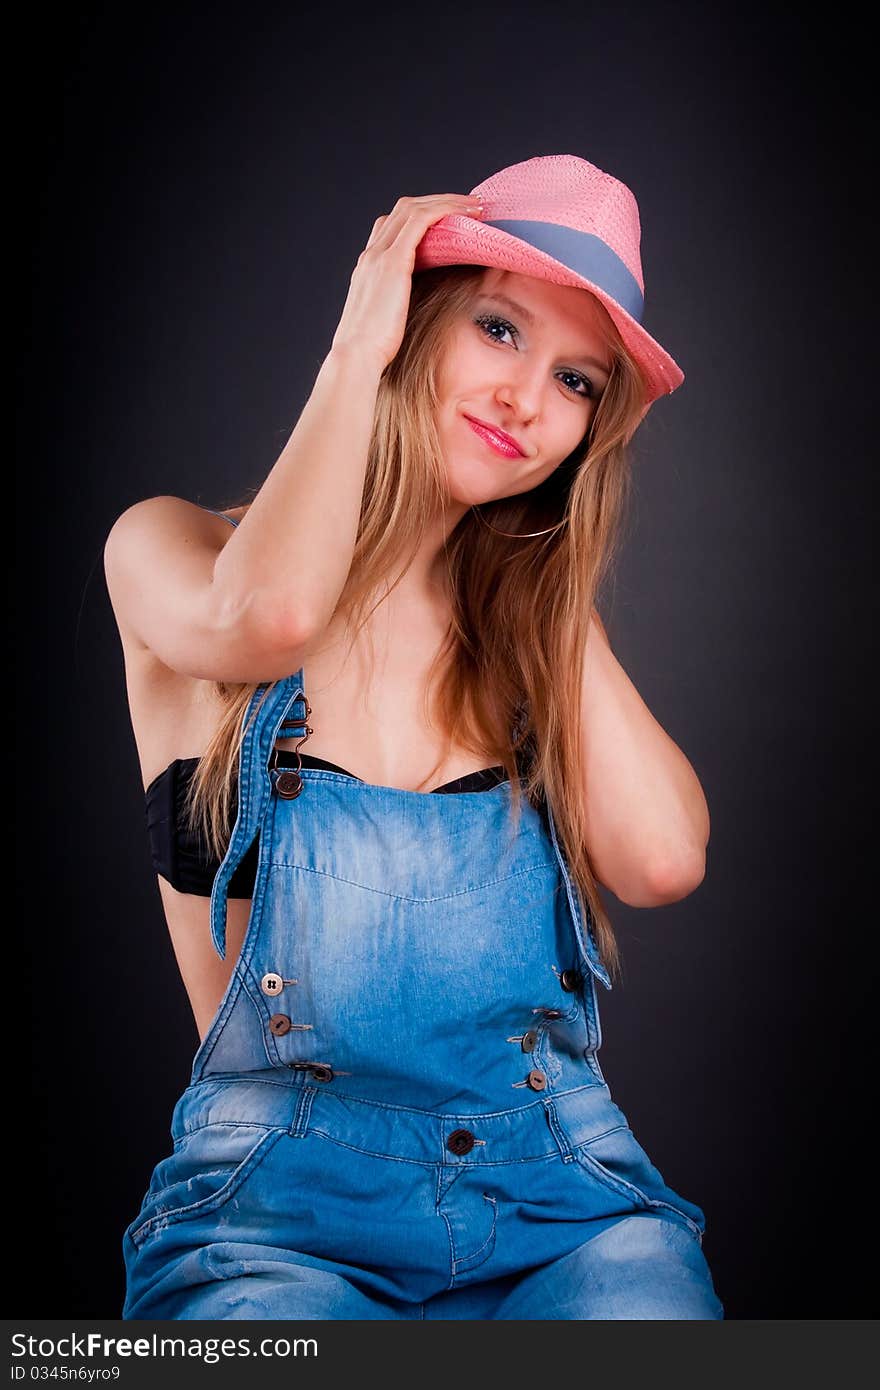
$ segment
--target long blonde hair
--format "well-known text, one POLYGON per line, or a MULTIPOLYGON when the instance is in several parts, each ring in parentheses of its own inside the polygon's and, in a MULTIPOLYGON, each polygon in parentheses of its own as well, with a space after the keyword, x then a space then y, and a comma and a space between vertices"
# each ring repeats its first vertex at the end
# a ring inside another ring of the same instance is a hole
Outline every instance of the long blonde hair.
MULTIPOLYGON (((510 776, 513 817, 519 819, 522 794, 536 806, 544 796, 550 804, 573 879, 592 916, 600 956, 612 977, 619 974, 620 960, 614 933, 598 893, 586 845, 583 765, 580 735, 582 661, 595 597, 617 547, 631 483, 628 445, 643 415, 644 385, 609 316, 602 311, 613 368, 588 432, 571 455, 532 491, 469 509, 445 541, 451 619, 446 638, 434 660, 425 692, 426 716, 451 741, 478 754, 487 749, 510 776), (520 534, 563 523, 546 535, 529 539, 507 539, 488 529, 481 517, 500 530, 520 534)), ((436 370, 448 329, 475 296, 486 267, 466 265, 432 269, 415 274, 406 327, 400 350, 381 376, 369 448, 359 528, 350 568, 337 608, 353 641, 383 597, 395 587, 418 550, 427 522, 448 497, 435 417, 436 370), (381 584, 387 586, 371 607, 367 605, 381 584)), ((214 682, 223 712, 191 782, 185 808, 192 831, 198 826, 213 855, 224 857, 234 816, 236 775, 244 714, 258 686, 214 682)))

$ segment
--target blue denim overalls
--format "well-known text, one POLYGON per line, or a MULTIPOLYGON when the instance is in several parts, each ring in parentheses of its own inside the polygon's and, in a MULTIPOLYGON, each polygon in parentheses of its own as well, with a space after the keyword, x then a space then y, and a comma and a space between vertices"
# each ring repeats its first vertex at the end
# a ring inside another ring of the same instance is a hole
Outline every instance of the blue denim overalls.
POLYGON ((123 1319, 723 1319, 702 1248, 704 1213, 668 1187, 636 1140, 600 1071, 597 981, 610 988, 549 811, 523 803, 520 827, 512 832, 509 782, 475 793, 419 793, 370 784, 336 771, 277 769, 272 754, 276 739, 308 733, 302 669, 269 690, 259 686, 251 700, 240 754, 237 817, 227 852, 213 880, 209 919, 216 950, 224 958, 229 878, 257 835, 259 858, 246 937, 221 1004, 194 1058, 191 1081, 173 1110, 173 1151, 158 1163, 139 1213, 122 1237, 127 1280, 123 1319))

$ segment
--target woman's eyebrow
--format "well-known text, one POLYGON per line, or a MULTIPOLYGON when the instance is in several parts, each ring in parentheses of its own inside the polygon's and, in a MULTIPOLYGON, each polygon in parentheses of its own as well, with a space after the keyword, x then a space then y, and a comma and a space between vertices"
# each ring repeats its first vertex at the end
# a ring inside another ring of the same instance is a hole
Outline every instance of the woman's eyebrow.
MULTIPOLYGON (((485 300, 504 305, 509 310, 523 319, 529 327, 534 327, 536 320, 531 311, 502 292, 481 295, 485 300)), ((607 375, 610 375, 610 367, 587 354, 577 354, 571 357, 571 361, 587 364, 599 370, 607 375)))

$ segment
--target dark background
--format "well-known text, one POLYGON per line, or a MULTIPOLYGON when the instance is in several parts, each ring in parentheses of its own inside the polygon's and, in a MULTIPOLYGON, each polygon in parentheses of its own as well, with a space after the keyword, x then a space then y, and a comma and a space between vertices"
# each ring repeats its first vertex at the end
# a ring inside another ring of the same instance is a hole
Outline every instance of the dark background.
POLYGON ((685 386, 654 407, 637 437, 635 503, 616 580, 601 606, 616 654, 656 717, 693 762, 713 816, 707 877, 687 900, 648 912, 607 901, 624 950, 625 982, 602 998, 605 1077, 667 1181, 707 1211, 706 1253, 729 1318, 853 1318, 874 1315, 855 1263, 870 1241, 869 960, 877 918, 867 894, 875 692, 867 677, 874 452, 868 426, 874 234, 863 194, 877 174, 867 146, 858 28, 839 7, 820 27, 771 8, 545 3, 307 12, 271 5, 144 10, 73 7, 62 20, 21 29, 9 57, 27 95, 10 121, 13 229, 23 248, 5 267, 13 304, 23 303, 17 398, 18 545, 15 574, 17 895, 7 982, 11 1250, 20 1252, 10 1315, 118 1318, 123 1298, 122 1238, 158 1160, 198 1042, 151 871, 120 647, 104 583, 101 550, 114 519, 136 499, 168 492, 220 508, 264 479, 297 419, 339 319, 353 266, 376 218, 403 194, 467 191, 494 170, 541 153, 578 153, 630 184, 641 206, 647 327, 684 367, 685 386))

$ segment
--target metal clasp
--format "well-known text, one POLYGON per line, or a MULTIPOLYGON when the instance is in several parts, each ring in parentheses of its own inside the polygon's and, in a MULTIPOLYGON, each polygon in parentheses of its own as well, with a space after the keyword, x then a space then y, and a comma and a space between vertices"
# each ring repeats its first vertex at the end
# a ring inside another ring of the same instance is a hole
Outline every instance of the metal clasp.
MULTIPOLYGON (((299 755, 301 745, 315 732, 308 722, 312 712, 312 708, 305 694, 301 692, 301 698, 306 707, 306 715, 302 718, 288 718, 282 721, 275 738, 299 738, 293 753, 297 758, 297 763, 295 769, 284 769, 294 771, 298 776, 302 768, 301 761, 299 755), (288 734, 282 732, 288 728, 302 730, 301 734, 292 733, 288 734)), ((273 745, 267 766, 267 770, 271 772, 278 769, 278 757, 279 749, 273 745)))

